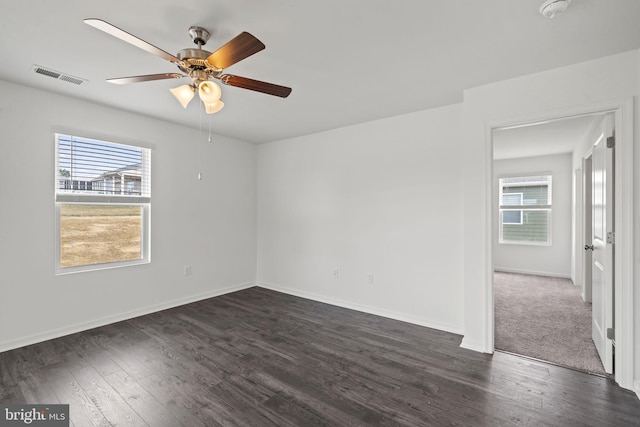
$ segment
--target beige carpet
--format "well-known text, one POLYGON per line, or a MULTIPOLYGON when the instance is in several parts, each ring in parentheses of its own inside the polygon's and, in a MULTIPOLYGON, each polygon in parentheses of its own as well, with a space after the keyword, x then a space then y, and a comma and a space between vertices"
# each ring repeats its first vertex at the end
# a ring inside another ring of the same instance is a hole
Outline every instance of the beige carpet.
POLYGON ((495 348, 501 350, 548 361, 560 365, 596 374, 605 374, 604 370, 591 337, 591 305, 582 301, 579 288, 574 286, 569 279, 509 273, 495 272, 494 277, 495 336, 495 348))

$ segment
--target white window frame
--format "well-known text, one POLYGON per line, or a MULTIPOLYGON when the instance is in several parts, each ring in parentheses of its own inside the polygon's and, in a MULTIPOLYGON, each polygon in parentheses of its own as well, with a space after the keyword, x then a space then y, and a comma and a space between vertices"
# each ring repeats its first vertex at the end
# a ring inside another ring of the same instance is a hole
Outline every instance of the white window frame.
POLYGON ((552 246, 552 240, 552 174, 548 172, 545 173, 512 175, 499 177, 498 182, 499 195, 498 202, 498 218, 499 244, 516 245, 545 246, 552 246), (520 225, 515 223, 503 223, 502 218, 503 211, 512 211, 515 210, 521 210, 521 224, 524 224, 525 211, 536 210, 544 210, 548 212, 547 231, 547 241, 543 242, 529 241, 504 240, 503 231, 503 224, 510 225, 520 225), (503 193, 504 187, 515 186, 539 185, 543 183, 548 186, 548 204, 532 204, 530 199, 522 199, 521 205, 502 205, 503 194, 524 194, 522 193, 503 193), (548 182, 537 181, 533 181, 526 183, 516 183, 503 185, 502 180, 508 178, 527 178, 530 177, 548 177, 548 182))
MULTIPOLYGON (((60 137, 80 138, 97 142, 138 148, 142 149, 144 166, 147 170, 147 174, 143 179, 151 180, 151 150, 145 147, 102 140, 81 136, 74 136, 66 134, 55 133, 55 169, 54 190, 55 212, 55 271, 56 275, 116 268, 151 263, 150 244, 151 189, 150 182, 146 183, 146 194, 136 195, 108 194, 85 194, 77 192, 58 192, 59 168, 59 141, 60 137), (141 255, 139 259, 100 263, 66 267, 60 267, 60 206, 73 204, 82 205, 123 206, 136 206, 141 207, 141 255)), ((73 182, 70 188, 73 189, 73 182)))

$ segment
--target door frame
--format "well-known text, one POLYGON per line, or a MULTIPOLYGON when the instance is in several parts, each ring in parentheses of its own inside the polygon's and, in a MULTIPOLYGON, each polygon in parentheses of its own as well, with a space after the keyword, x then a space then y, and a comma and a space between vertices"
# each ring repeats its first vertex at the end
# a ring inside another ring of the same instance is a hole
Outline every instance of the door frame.
POLYGON ((621 387, 634 390, 634 326, 633 321, 634 285, 634 220, 633 215, 635 199, 633 162, 635 158, 633 134, 634 97, 628 97, 578 106, 527 114, 517 117, 487 121, 485 125, 485 190, 490 200, 485 204, 486 247, 487 251, 484 286, 485 326, 485 348, 494 351, 494 307, 493 280, 494 258, 493 249, 494 218, 496 207, 494 201, 496 196, 493 183, 493 130, 499 128, 536 124, 549 121, 583 115, 605 113, 610 112, 614 114, 614 124, 616 133, 615 168, 614 174, 616 183, 615 194, 616 255, 614 263, 614 272, 615 278, 614 289, 615 295, 614 304, 616 308, 614 322, 616 326, 615 380, 621 387))

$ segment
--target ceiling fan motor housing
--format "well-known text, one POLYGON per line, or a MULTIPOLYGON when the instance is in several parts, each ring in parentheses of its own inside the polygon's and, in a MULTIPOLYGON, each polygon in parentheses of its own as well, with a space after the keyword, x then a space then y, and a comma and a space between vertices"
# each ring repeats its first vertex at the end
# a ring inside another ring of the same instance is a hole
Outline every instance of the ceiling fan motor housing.
POLYGON ((198 77, 199 80, 206 80, 219 74, 221 70, 214 67, 205 60, 211 55, 211 52, 197 48, 188 48, 180 50, 177 54, 177 57, 181 60, 181 64, 177 66, 184 72, 194 78, 198 77), (193 75, 196 71, 199 72, 197 76, 193 75), (206 78, 202 75, 206 73, 206 78))
POLYGON ((214 67, 205 60, 211 55, 211 52, 202 49, 202 46, 206 44, 210 37, 211 33, 203 27, 195 26, 191 26, 188 31, 194 43, 198 45, 198 48, 188 48, 180 50, 176 56, 182 61, 178 66, 180 69, 194 79, 196 83, 215 77, 222 71, 214 67))

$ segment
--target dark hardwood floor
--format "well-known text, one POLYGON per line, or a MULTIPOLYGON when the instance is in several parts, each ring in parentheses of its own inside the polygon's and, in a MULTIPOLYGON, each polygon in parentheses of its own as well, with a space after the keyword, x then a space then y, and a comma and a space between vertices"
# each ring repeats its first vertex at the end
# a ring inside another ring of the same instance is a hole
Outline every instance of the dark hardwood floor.
POLYGON ((460 336, 298 298, 259 288, 250 289, 79 333, 0 354, 0 403, 68 403, 73 426, 206 426, 229 425, 261 426, 368 425, 439 426, 449 425, 482 426, 522 425, 527 426, 640 426, 640 402, 634 393, 621 389, 610 380, 506 354, 481 354, 460 348, 460 336))

